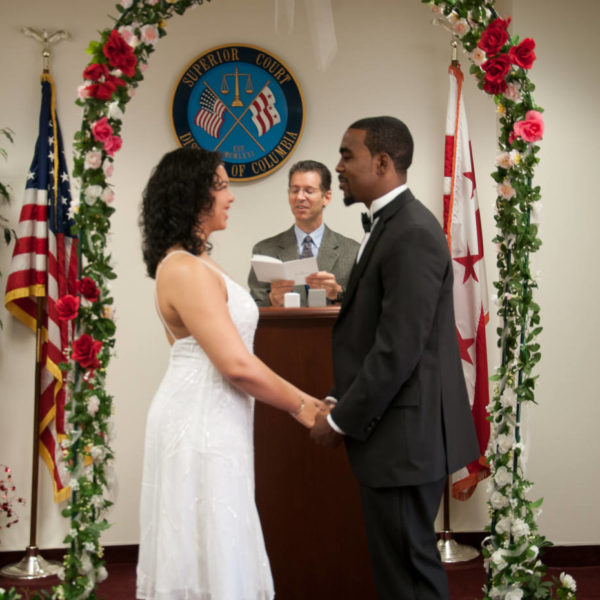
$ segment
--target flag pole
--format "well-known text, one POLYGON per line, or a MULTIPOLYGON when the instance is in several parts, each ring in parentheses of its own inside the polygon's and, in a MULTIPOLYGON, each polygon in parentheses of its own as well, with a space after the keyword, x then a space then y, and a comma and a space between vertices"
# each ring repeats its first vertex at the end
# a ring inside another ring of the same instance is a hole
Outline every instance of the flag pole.
MULTIPOLYGON (((442 504, 443 510, 443 528, 438 539, 437 546, 442 562, 446 563, 465 562, 476 558, 479 554, 478 550, 472 546, 460 544, 453 538, 453 534, 450 522, 450 502, 451 476, 446 477, 446 485, 444 491, 442 504)), ((458 55, 458 37, 448 28, 446 24, 436 19, 433 24, 444 26, 452 35, 450 43, 451 47, 451 66, 455 67, 459 66, 458 55)))
MULTIPOLYGON (((61 566, 59 562, 46 560, 41 555, 36 543, 37 531, 38 498, 39 476, 39 451, 40 419, 42 364, 42 347, 43 343, 42 334, 45 296, 36 296, 36 333, 34 399, 31 493, 29 546, 25 549, 25 556, 17 563, 6 565, 0 569, 0 575, 8 578, 23 579, 39 579, 52 576, 57 574, 61 566)), ((68 33, 62 30, 56 31, 50 34, 45 30, 24 27, 22 31, 25 35, 32 37, 42 44, 43 73, 49 75, 50 45, 70 37, 68 33)))

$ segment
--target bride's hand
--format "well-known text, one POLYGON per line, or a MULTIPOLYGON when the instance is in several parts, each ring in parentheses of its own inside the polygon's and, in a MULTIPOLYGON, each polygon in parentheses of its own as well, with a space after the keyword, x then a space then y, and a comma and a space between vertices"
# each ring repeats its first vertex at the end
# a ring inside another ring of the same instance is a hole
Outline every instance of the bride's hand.
POLYGON ((310 429, 315 424, 316 416, 319 412, 328 412, 328 407, 321 401, 307 394, 304 394, 301 399, 301 405, 299 409, 296 413, 290 413, 292 417, 304 426, 310 429))

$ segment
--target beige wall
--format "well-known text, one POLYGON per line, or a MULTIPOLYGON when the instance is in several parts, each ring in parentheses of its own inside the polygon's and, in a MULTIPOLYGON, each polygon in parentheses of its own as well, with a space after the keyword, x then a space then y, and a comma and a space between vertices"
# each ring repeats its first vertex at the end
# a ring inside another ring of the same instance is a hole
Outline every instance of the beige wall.
MULTIPOLYGON (((290 161, 313 157, 335 167, 338 143, 346 126, 358 117, 389 113, 406 120, 416 139, 416 155, 408 179, 413 192, 440 217, 443 134, 447 94, 448 34, 430 24, 431 12, 417 0, 333 0, 339 52, 327 72, 318 71, 302 1, 297 3, 295 29, 288 35, 274 33, 273 0, 215 0, 172 20, 152 59, 144 82, 128 106, 123 135, 125 145, 117 157, 115 172, 116 205, 111 246, 119 279, 113 284, 118 328, 116 355, 110 367, 108 385, 115 399, 117 502, 109 517, 114 526, 104 536, 106 545, 138 542, 137 514, 145 414, 167 360, 167 347, 153 307, 152 282, 146 278, 140 256, 137 217, 140 194, 150 170, 164 152, 175 147, 169 120, 171 92, 182 68, 206 49, 225 43, 246 43, 264 47, 278 56, 294 71, 305 95, 306 121, 303 137, 290 161)), ((536 179, 543 191, 543 248, 535 258, 535 269, 541 271, 539 297, 545 329, 537 398, 540 405, 527 412, 528 475, 536 484, 530 497, 546 497, 540 523, 541 532, 557 544, 600 544, 600 523, 596 507, 599 448, 596 426, 600 417, 593 374, 600 357, 596 342, 598 282, 590 262, 599 249, 595 229, 600 217, 594 176, 600 127, 597 106, 600 84, 596 62, 600 45, 591 18, 595 0, 579 0, 566 15, 559 0, 514 2, 513 31, 536 39, 539 58, 531 75, 537 86, 535 97, 545 108, 547 129, 536 179)), ((51 69, 57 85, 58 112, 68 149, 82 116, 74 100, 87 59, 84 49, 99 29, 109 26, 114 3, 106 0, 28 0, 10 3, 1 2, 0 36, 2 48, 0 126, 10 126, 17 134, 7 162, 0 161, 0 178, 14 187, 14 204, 1 210, 15 225, 35 141, 40 98, 41 59, 38 44, 20 33, 21 26, 68 30, 73 38, 55 47, 51 69)), ((34 336, 1 308, 4 329, 0 333, 0 463, 10 464, 19 493, 29 498, 34 336)), ((214 236, 214 256, 237 281, 245 283, 252 243, 290 225, 285 167, 268 178, 235 186, 236 199, 227 230, 214 236)), ((496 123, 493 101, 478 90, 472 77, 467 78, 465 97, 477 170, 479 195, 486 245, 489 288, 495 276, 493 203, 496 195, 489 174, 494 168, 496 123)), ((38 543, 42 548, 60 545, 66 526, 50 499, 50 485, 45 467, 41 472, 38 543)), ((452 503, 452 525, 455 530, 482 530, 487 521, 484 484, 467 504, 452 503)), ((344 208, 337 188, 326 221, 345 235, 360 238, 359 207, 344 208)), ((29 513, 21 508, 21 524, 1 532, 2 550, 23 549, 28 543, 29 513)), ((491 370, 498 361, 493 321, 488 329, 491 370)), ((10 258, 10 250, 0 246, 3 291, 10 258)), ((511 13, 512 1, 497 4, 504 17, 511 13)))

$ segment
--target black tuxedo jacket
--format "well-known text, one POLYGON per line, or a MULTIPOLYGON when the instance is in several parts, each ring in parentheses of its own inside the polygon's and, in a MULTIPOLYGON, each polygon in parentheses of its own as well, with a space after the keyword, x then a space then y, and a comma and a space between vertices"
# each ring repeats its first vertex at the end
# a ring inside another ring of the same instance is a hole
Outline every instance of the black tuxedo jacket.
POLYGON ((383 208, 360 259, 351 272, 346 295, 333 331, 332 348, 333 352, 334 386, 330 394, 339 400, 331 414, 333 420, 346 433, 345 442, 352 469, 359 483, 371 487, 417 485, 437 480, 478 458, 479 452, 461 365, 454 314, 452 265, 445 236, 434 215, 407 190, 383 208))

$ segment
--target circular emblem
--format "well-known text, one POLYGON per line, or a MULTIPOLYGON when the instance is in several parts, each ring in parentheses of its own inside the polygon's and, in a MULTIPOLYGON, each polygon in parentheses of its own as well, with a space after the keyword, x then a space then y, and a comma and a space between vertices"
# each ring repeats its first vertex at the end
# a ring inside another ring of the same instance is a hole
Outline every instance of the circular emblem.
POLYGON ((293 74, 280 59, 261 48, 239 44, 216 47, 195 58, 182 73, 174 89, 172 99, 172 126, 175 137, 181 146, 194 146, 219 152, 231 181, 246 181, 266 176, 282 166, 298 144, 304 126, 304 110, 302 93, 293 74))

